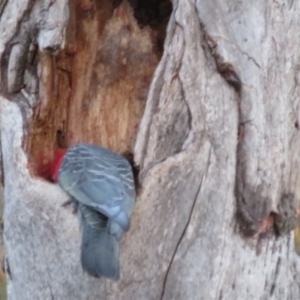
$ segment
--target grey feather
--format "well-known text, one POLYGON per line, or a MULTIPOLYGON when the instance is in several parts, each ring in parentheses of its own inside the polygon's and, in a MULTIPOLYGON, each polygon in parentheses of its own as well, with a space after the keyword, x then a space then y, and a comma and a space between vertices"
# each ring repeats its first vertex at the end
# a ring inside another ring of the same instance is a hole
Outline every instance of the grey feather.
POLYGON ((107 149, 93 145, 83 144, 79 144, 70 148, 66 154, 60 168, 58 180, 61 187, 80 202, 93 208, 114 221, 125 231, 129 230, 130 224, 129 218, 133 209, 135 198, 135 192, 133 176, 131 167, 128 161, 121 156, 107 149))
POLYGON ((100 213, 82 204, 79 204, 78 211, 81 216, 82 244, 81 245, 81 261, 83 269, 90 275, 94 277, 99 277, 103 276, 115 280, 119 279, 119 242, 116 237, 108 233, 107 224, 107 218, 100 213))
POLYGON ((133 210, 136 195, 133 176, 132 169, 128 161, 123 157, 105 148, 87 144, 79 144, 70 148, 67 152, 60 167, 58 179, 60 186, 75 199, 76 206, 80 215, 82 234, 81 259, 83 269, 92 276, 97 277, 103 276, 114 279, 119 279, 119 242, 125 231, 129 230, 130 224, 130 217, 133 210))

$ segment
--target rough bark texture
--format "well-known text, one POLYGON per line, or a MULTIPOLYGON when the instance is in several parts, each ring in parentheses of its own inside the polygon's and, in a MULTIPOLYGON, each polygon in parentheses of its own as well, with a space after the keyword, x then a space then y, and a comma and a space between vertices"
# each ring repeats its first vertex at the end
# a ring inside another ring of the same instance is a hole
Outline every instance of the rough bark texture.
MULTIPOLYGON (((49 11, 49 7, 57 7, 57 2, 47 3, 48 14, 38 35, 36 47, 41 53, 33 65, 42 74, 26 85, 26 73, 22 66, 29 42, 12 43, 22 32, 22 26, 18 29, 18 22, 26 10, 33 12, 37 4, 30 1, 13 6, 12 1, 7 1, 0 19, 1 93, 14 102, 1 98, 1 136, 5 189, 4 236, 7 260, 6 268, 10 270, 8 292, 10 299, 233 299, 299 299, 300 261, 294 250, 293 229, 296 224, 296 209, 299 205, 299 159, 298 150, 300 145, 299 122, 299 22, 300 4, 296 1, 268 1, 174 0, 162 57, 155 71, 148 94, 146 106, 135 144, 135 161, 140 167, 140 188, 130 231, 125 237, 121 254, 122 278, 118 283, 103 279, 96 280, 82 273, 79 261, 79 236, 77 220, 69 211, 59 206, 68 197, 56 186, 31 176, 28 167, 28 160, 22 147, 26 124, 32 122, 37 126, 36 118, 26 119, 33 113, 45 122, 47 116, 56 116, 49 126, 50 133, 43 127, 47 141, 43 145, 40 131, 30 131, 26 143, 32 153, 39 153, 37 143, 49 148, 59 130, 71 134, 69 144, 83 140, 102 143, 119 151, 130 150, 134 142, 135 129, 139 116, 131 122, 124 121, 107 131, 110 120, 106 111, 124 111, 124 105, 131 107, 119 118, 129 120, 132 113, 143 110, 143 105, 124 103, 113 95, 106 107, 106 97, 119 88, 119 93, 142 76, 140 72, 133 74, 120 67, 124 59, 134 60, 131 66, 142 64, 148 72, 145 76, 150 78, 159 55, 150 36, 156 29, 140 29, 126 6, 110 6, 104 1, 98 10, 88 1, 77 2, 85 18, 81 19, 61 0, 56 18, 49 11), (64 112, 54 113, 52 86, 46 79, 53 62, 65 55, 63 51, 74 51, 72 66, 75 71, 68 70, 77 83, 63 86, 58 94, 64 112), (130 27, 126 41, 136 41, 145 47, 127 47, 123 55, 113 55, 113 50, 118 49, 117 37, 109 32, 123 20, 130 27), (76 43, 85 35, 90 38, 89 43, 71 47, 65 35, 68 16, 82 31, 76 43), (38 91, 44 91, 40 96, 41 106, 51 107, 50 111, 39 109, 43 116, 36 110, 24 100, 25 91, 29 100, 38 91), (96 122, 94 112, 100 112, 100 106, 104 108, 107 121, 96 122), (104 139, 96 139, 92 133, 79 128, 85 123, 95 135, 104 135, 104 139), (86 47, 91 59, 81 61, 80 56, 86 47), (99 44, 87 28, 94 28, 100 40, 99 44), (69 119, 69 125, 61 128, 59 122, 69 119), (136 50, 144 55, 130 56, 130 52, 136 50), (120 124, 126 126, 120 135, 117 131, 120 124), (99 81, 106 85, 105 91, 98 87, 99 81), (129 137, 130 143, 122 142, 124 136, 129 137), (89 113, 90 105, 98 106, 89 113), (93 63, 95 67, 88 67, 86 63, 93 63), (4 29, 9 19, 9 29, 4 29), (105 14, 107 22, 101 21, 105 14)), ((131 93, 124 93, 124 97, 145 95, 149 82, 146 78, 147 84, 136 84, 131 93)), ((38 20, 39 16, 31 14, 29 20, 38 20)), ((136 7, 139 1, 131 1, 136 7)))
MULTIPOLYGON (((4 205, 3 196, 3 190, 1 186, 0 191, 0 236, 0 259, 3 263, 4 262, 5 256, 4 250, 3 235, 3 203, 4 205)), ((4 268, 1 268, 0 271, 0 299, 6 299, 6 279, 4 271, 4 268)))

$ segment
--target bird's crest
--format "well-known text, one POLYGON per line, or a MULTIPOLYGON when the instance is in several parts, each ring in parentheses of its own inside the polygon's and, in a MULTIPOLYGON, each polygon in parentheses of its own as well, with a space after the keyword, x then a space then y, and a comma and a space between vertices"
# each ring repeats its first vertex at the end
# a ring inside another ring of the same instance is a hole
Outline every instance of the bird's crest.
POLYGON ((60 167, 63 159, 67 151, 67 149, 63 149, 59 148, 61 149, 55 149, 54 158, 54 159, 50 164, 50 171, 51 179, 55 182, 59 181, 58 180, 58 176, 60 167))
POLYGON ((34 159, 33 159, 31 163, 35 174, 47 180, 47 181, 56 182, 58 181, 58 175, 59 169, 67 149, 57 148, 53 151, 52 159, 49 160, 49 154, 48 156, 44 155, 39 155, 34 159))

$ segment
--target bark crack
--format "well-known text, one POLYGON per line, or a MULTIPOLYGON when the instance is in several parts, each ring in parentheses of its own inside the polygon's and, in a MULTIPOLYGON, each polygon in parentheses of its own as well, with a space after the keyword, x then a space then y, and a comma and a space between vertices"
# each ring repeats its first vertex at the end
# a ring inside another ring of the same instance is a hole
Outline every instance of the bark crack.
POLYGON ((188 228, 191 221, 194 210, 202 185, 204 177, 207 177, 207 175, 210 163, 212 147, 211 145, 209 152, 206 169, 205 172, 202 177, 193 201, 191 209, 188 218, 187 222, 181 235, 177 243, 169 264, 163 281, 162 293, 161 294, 160 300, 163 300, 163 296, 164 297, 167 280, 169 276, 170 271, 176 255, 178 251, 180 245, 186 233, 188 228))
POLYGON ((278 277, 281 264, 281 258, 279 257, 277 261, 277 262, 275 270, 274 278, 273 282, 271 286, 270 295, 271 296, 273 295, 276 287, 276 282, 278 277))
MULTIPOLYGON (((185 139, 182 144, 181 148, 181 152, 187 149, 190 143, 191 144, 193 142, 193 138, 189 139, 191 132, 193 132, 192 123, 192 113, 191 109, 187 100, 185 91, 183 87, 183 82, 181 78, 180 73, 182 65, 182 61, 181 59, 180 65, 178 69, 178 78, 181 88, 181 93, 182 99, 184 102, 187 108, 188 120, 188 132, 185 139)), ((183 53, 182 58, 184 54, 184 50, 183 53)))
POLYGON ((8 1, 9 0, 2 0, 0 3, 0 18, 1 18, 5 7, 8 1))
POLYGON ((242 54, 247 56, 249 60, 253 61, 254 65, 255 64, 260 70, 261 68, 257 61, 251 56, 247 53, 243 51, 240 50, 242 54))
MULTIPOLYGON (((211 53, 215 61, 217 70, 219 73, 225 80, 229 85, 233 87, 237 94, 240 94, 241 92, 242 83, 233 65, 225 60, 223 56, 218 53, 217 53, 215 49, 211 50, 210 43, 207 43, 211 51, 211 53)), ((209 38, 205 32, 205 39, 210 39, 210 36, 209 38)))
MULTIPOLYGON (((211 57, 214 59, 218 73, 223 77, 228 84, 233 87, 235 91, 239 94, 241 93, 242 82, 241 81, 233 65, 224 58, 217 50, 218 45, 216 41, 211 37, 205 29, 205 26, 202 21, 197 6, 195 7, 199 19, 199 23, 201 31, 203 34, 203 40, 205 43, 206 49, 209 50, 211 57)), ((244 54, 256 64, 259 67, 258 63, 251 57, 247 53, 243 53, 240 49, 240 51, 244 54)))
POLYGON ((141 171, 139 177, 140 184, 141 186, 143 182, 148 173, 154 168, 168 159, 170 157, 166 157, 162 159, 151 164, 141 171))

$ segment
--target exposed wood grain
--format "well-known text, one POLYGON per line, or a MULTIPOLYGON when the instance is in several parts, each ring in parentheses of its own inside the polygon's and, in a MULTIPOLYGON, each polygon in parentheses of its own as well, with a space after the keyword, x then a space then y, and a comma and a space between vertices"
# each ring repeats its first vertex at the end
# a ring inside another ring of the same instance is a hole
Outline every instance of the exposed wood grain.
MULTIPOLYGON (((89 1, 77 1, 70 4, 70 22, 67 28, 67 43, 64 49, 54 57, 49 53, 39 53, 41 86, 40 91, 41 101, 33 116, 34 120, 31 125, 29 140, 29 149, 34 157, 39 156, 41 149, 37 145, 43 143, 45 149, 54 149, 55 136, 58 131, 62 133, 65 139, 64 146, 69 146, 79 142, 88 142, 103 145, 121 153, 132 152, 136 134, 144 108, 149 85, 160 55, 153 36, 155 32, 147 27, 141 29, 134 17, 133 10, 127 2, 120 4, 116 9, 110 1, 97 4, 89 1)), ((46 151, 45 156, 50 155, 46 151)))

